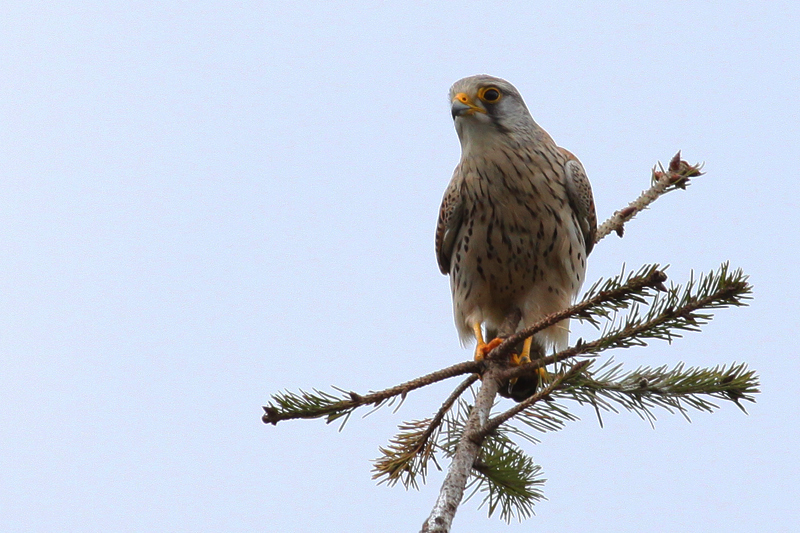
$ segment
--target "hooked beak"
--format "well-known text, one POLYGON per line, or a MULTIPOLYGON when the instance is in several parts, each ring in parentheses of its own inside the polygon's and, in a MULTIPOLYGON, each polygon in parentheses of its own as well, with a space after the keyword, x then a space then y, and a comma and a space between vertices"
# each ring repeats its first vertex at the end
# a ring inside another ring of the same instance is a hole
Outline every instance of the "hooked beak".
POLYGON ((467 94, 462 92, 455 95, 452 101, 451 112, 453 119, 463 116, 469 116, 475 113, 486 113, 485 109, 475 104, 467 94))

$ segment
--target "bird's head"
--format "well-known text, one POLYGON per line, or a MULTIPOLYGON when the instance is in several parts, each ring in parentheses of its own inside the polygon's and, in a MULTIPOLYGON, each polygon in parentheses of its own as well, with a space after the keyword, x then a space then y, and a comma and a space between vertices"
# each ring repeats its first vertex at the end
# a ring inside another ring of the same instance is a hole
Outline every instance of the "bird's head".
POLYGON ((515 87, 503 79, 485 75, 477 75, 457 80, 450 89, 451 112, 463 147, 482 141, 500 140, 499 135, 503 136, 533 133, 538 127, 533 120, 521 96, 515 87))

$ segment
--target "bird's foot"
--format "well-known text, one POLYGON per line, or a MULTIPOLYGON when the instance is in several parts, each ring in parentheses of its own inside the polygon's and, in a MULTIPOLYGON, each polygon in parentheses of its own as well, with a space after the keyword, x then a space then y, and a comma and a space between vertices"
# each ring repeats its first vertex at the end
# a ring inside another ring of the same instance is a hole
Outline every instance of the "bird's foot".
MULTIPOLYGON (((513 367, 515 367, 530 363, 530 356, 523 352, 522 356, 513 352, 510 357, 509 364, 513 367)), ((536 373, 538 374, 540 383, 546 382, 550 380, 550 376, 545 367, 536 368, 536 373)), ((512 388, 517 382, 518 378, 512 378, 509 382, 509 387, 512 388)))
POLYGON ((503 342, 503 339, 499 338, 495 338, 488 343, 479 342, 476 347, 474 359, 477 361, 481 361, 495 348, 503 342))
POLYGON ((520 366, 524 364, 530 363, 530 357, 525 355, 520 355, 513 352, 510 357, 510 364, 515 367, 520 366))

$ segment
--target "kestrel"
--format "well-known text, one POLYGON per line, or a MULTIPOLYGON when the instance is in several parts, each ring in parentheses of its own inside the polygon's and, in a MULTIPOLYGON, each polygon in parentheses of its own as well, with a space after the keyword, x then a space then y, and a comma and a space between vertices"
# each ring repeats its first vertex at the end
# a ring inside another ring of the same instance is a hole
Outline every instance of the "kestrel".
MULTIPOLYGON (((487 339, 491 339, 509 318, 518 330, 530 325, 551 313, 563 310, 573 302, 584 280, 587 257, 593 248, 596 229, 596 216, 591 187, 581 163, 571 152, 557 146, 551 137, 533 119, 517 89, 507 81, 486 75, 478 75, 458 80, 450 90, 451 111, 462 149, 461 158, 443 198, 436 229, 436 255, 441 272, 450 276, 455 321, 462 343, 476 338, 476 359, 480 359, 500 341, 485 343, 481 326, 485 328, 487 339)), ((562 350, 567 344, 570 324, 565 320, 535 335, 539 351, 551 347, 562 350)), ((519 360, 529 361, 532 341, 525 340, 519 360)))

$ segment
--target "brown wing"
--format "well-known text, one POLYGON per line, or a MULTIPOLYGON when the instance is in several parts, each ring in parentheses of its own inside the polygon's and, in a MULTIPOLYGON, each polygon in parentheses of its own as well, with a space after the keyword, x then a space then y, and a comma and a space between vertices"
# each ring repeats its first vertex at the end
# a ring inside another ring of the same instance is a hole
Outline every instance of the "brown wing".
POLYGON ((575 212, 584 237, 587 256, 591 253, 594 246, 597 226, 597 219, 591 186, 581 162, 567 149, 559 148, 568 158, 565 168, 566 187, 571 207, 575 212))
POLYGON ((448 274, 455 240, 461 226, 463 206, 460 189, 462 180, 461 181, 460 166, 455 169, 454 175, 444 194, 439 213, 436 230, 435 242, 436 256, 440 271, 444 274, 448 274))

